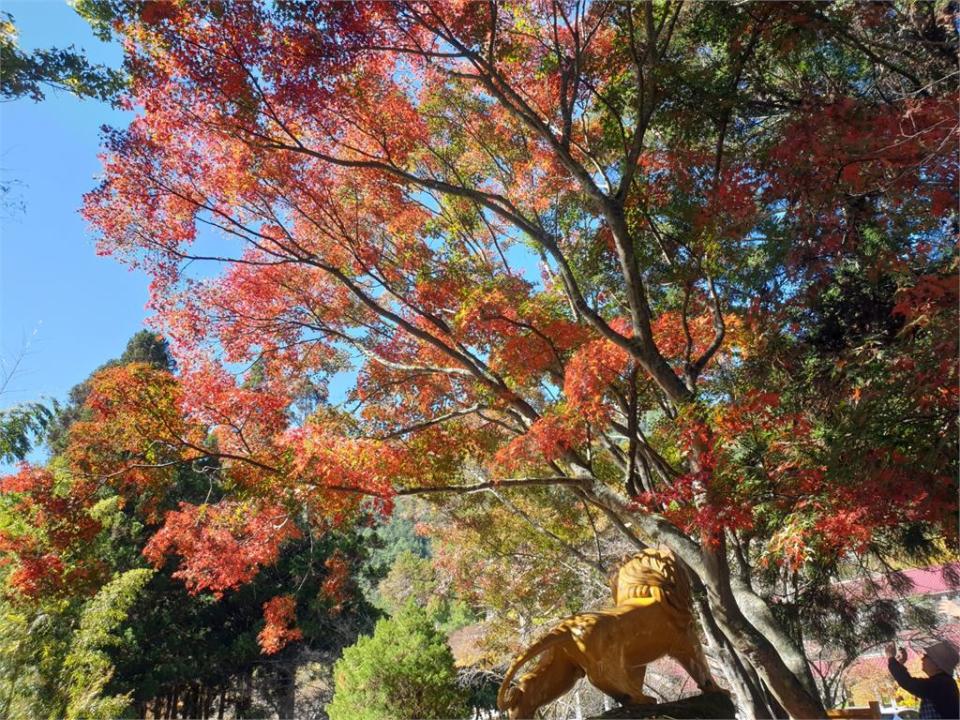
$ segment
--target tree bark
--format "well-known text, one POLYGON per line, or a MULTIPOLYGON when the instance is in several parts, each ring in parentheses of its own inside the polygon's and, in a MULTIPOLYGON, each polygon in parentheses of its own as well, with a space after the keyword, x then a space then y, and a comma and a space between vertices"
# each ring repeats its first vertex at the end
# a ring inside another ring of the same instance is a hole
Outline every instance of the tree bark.
POLYGON ((688 573, 695 590, 695 608, 702 628, 723 669, 723 674, 729 683, 738 709, 738 716, 743 720, 769 720, 773 717, 766 705, 763 689, 758 678, 751 673, 738 656, 735 649, 718 625, 710 609, 702 583, 695 575, 688 573))
POLYGON ((294 657, 281 661, 278 666, 276 675, 278 703, 278 713, 280 720, 288 720, 295 717, 295 686, 296 664, 294 657))
POLYGON ((249 712, 252 701, 252 670, 249 670, 243 674, 243 680, 242 693, 238 705, 237 712, 238 718, 245 718, 249 712))
MULTIPOLYGON (((715 546, 705 548, 703 554, 705 575, 704 580, 711 606, 720 625, 739 653, 746 657, 776 699, 792 718, 823 718, 825 712, 804 659, 802 667, 797 667, 796 660, 803 657, 792 645, 782 630, 773 623, 765 623, 762 632, 745 616, 732 590, 730 572, 725 553, 725 539, 721 536, 713 538, 715 546)), ((753 615, 767 620, 757 608, 753 608, 753 615)))

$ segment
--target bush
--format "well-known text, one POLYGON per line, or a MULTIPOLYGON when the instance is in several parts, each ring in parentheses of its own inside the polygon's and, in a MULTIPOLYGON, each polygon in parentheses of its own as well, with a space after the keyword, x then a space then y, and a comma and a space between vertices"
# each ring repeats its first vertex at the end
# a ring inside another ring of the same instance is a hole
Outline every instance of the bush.
POLYGON ((334 668, 335 694, 327 710, 330 720, 374 720, 404 717, 429 718, 447 718, 463 716, 467 713, 465 694, 457 685, 457 677, 452 654, 444 636, 436 630, 425 611, 410 603, 394 617, 378 621, 373 636, 362 636, 355 645, 346 649, 334 668))

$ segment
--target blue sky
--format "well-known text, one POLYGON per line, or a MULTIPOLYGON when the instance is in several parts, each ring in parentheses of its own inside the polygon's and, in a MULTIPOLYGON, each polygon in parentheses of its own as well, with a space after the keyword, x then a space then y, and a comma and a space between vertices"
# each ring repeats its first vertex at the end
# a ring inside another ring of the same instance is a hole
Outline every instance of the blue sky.
MULTIPOLYGON (((4 210, 0 219, 0 353, 7 367, 23 352, 19 368, 0 399, 0 407, 45 396, 63 398, 68 390, 103 362, 121 353, 128 338, 144 325, 148 279, 109 258, 97 257, 90 231, 78 213, 82 195, 94 186, 99 168, 99 127, 104 124, 124 126, 130 117, 104 103, 50 90, 42 103, 24 99, 0 103, 0 173, 5 181, 17 181, 14 193, 24 209, 4 210)), ((119 67, 122 53, 118 46, 105 44, 94 37, 88 26, 64 1, 4 1, 1 9, 12 14, 19 29, 21 47, 27 50, 43 47, 76 45, 94 61, 119 67)))

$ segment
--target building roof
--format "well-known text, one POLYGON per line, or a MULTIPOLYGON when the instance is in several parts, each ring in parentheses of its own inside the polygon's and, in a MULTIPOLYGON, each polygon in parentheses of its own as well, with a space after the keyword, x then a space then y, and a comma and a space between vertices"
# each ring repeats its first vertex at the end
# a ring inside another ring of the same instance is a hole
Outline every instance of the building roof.
MULTIPOLYGON (((956 562, 920 568, 913 568, 900 570, 889 573, 878 573, 871 578, 871 582, 876 585, 876 596, 891 599, 931 595, 951 594, 960 591, 960 562, 956 562)), ((837 586, 849 597, 858 597, 867 590, 867 581, 862 579, 841 582, 837 586)))

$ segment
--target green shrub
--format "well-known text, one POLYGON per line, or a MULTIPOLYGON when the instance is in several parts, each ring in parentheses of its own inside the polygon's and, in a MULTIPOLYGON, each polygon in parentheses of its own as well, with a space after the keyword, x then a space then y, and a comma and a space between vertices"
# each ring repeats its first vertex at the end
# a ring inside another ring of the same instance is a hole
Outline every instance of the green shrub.
POLYGON ((411 603, 393 617, 379 621, 372 636, 362 636, 355 645, 346 649, 334 668, 335 694, 327 710, 330 720, 373 720, 403 718, 450 718, 467 715, 465 692, 457 686, 453 656, 445 639, 424 611, 411 603))

